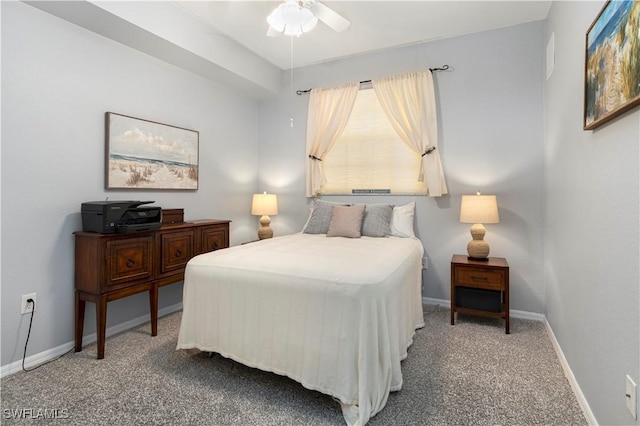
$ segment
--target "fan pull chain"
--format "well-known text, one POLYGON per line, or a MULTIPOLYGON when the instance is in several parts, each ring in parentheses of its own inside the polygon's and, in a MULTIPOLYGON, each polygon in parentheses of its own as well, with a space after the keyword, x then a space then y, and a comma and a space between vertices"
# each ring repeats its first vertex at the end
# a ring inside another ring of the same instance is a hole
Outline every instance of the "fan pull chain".
POLYGON ((293 110, 293 100, 294 102, 293 95, 293 41, 293 37, 290 37, 290 91, 289 89, 290 97, 290 104, 291 112, 290 123, 290 127, 292 128, 294 127, 293 110))

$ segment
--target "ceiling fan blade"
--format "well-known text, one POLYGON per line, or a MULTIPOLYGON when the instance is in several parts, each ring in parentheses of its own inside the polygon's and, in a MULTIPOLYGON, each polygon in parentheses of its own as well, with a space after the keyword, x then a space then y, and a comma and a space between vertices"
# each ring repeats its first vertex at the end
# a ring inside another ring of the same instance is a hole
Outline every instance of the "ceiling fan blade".
POLYGON ((350 21, 349 21, 330 8, 321 3, 317 1, 311 5, 310 9, 315 16, 324 23, 331 28, 337 32, 342 32, 346 30, 350 25, 350 21))

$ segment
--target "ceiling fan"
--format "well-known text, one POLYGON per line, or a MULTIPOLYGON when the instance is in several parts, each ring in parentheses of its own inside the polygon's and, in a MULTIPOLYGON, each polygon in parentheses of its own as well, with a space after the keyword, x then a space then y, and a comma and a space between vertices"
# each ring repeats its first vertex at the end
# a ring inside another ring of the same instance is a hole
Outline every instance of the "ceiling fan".
POLYGON ((277 7, 266 19, 269 24, 269 28, 267 32, 268 36, 275 37, 283 33, 291 36, 298 35, 309 31, 316 26, 318 19, 337 32, 343 32, 349 27, 350 22, 330 8, 316 0, 286 0, 277 7))

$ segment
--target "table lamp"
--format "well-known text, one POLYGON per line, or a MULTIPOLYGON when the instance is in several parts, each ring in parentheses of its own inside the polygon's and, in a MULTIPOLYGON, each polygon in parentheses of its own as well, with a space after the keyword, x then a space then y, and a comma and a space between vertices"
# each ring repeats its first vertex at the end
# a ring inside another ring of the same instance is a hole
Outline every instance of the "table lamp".
POLYGON ((270 219, 269 215, 278 215, 277 198, 275 194, 268 194, 265 192, 262 194, 254 194, 252 202, 251 214, 261 216, 260 221, 261 226, 258 231, 258 237, 260 240, 273 237, 273 231, 270 227, 270 219))
POLYGON ((484 239, 486 230, 483 224, 492 223, 499 223, 499 219, 496 195, 482 195, 478 190, 477 195, 462 195, 460 214, 460 222, 473 224, 470 231, 473 239, 467 244, 467 250, 469 259, 474 260, 487 261, 490 250, 489 244, 484 239))

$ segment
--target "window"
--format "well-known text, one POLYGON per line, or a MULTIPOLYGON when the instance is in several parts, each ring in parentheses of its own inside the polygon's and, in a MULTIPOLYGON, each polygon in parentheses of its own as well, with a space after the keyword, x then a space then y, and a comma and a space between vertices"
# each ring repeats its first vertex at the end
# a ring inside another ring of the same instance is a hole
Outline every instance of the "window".
POLYGON ((306 196, 313 197, 323 194, 347 194, 365 192, 404 194, 426 194, 435 197, 448 193, 437 147, 437 117, 431 72, 427 71, 373 80, 374 90, 359 90, 358 84, 352 83, 330 88, 315 89, 311 91, 308 109, 306 148, 306 196))
POLYGON ((324 157, 322 163, 325 180, 320 191, 325 194, 349 194, 361 192, 368 193, 388 190, 390 194, 426 194, 425 183, 417 181, 421 164, 421 157, 409 148, 400 138, 390 123, 380 105, 373 89, 359 89, 347 126, 328 154, 324 157))

